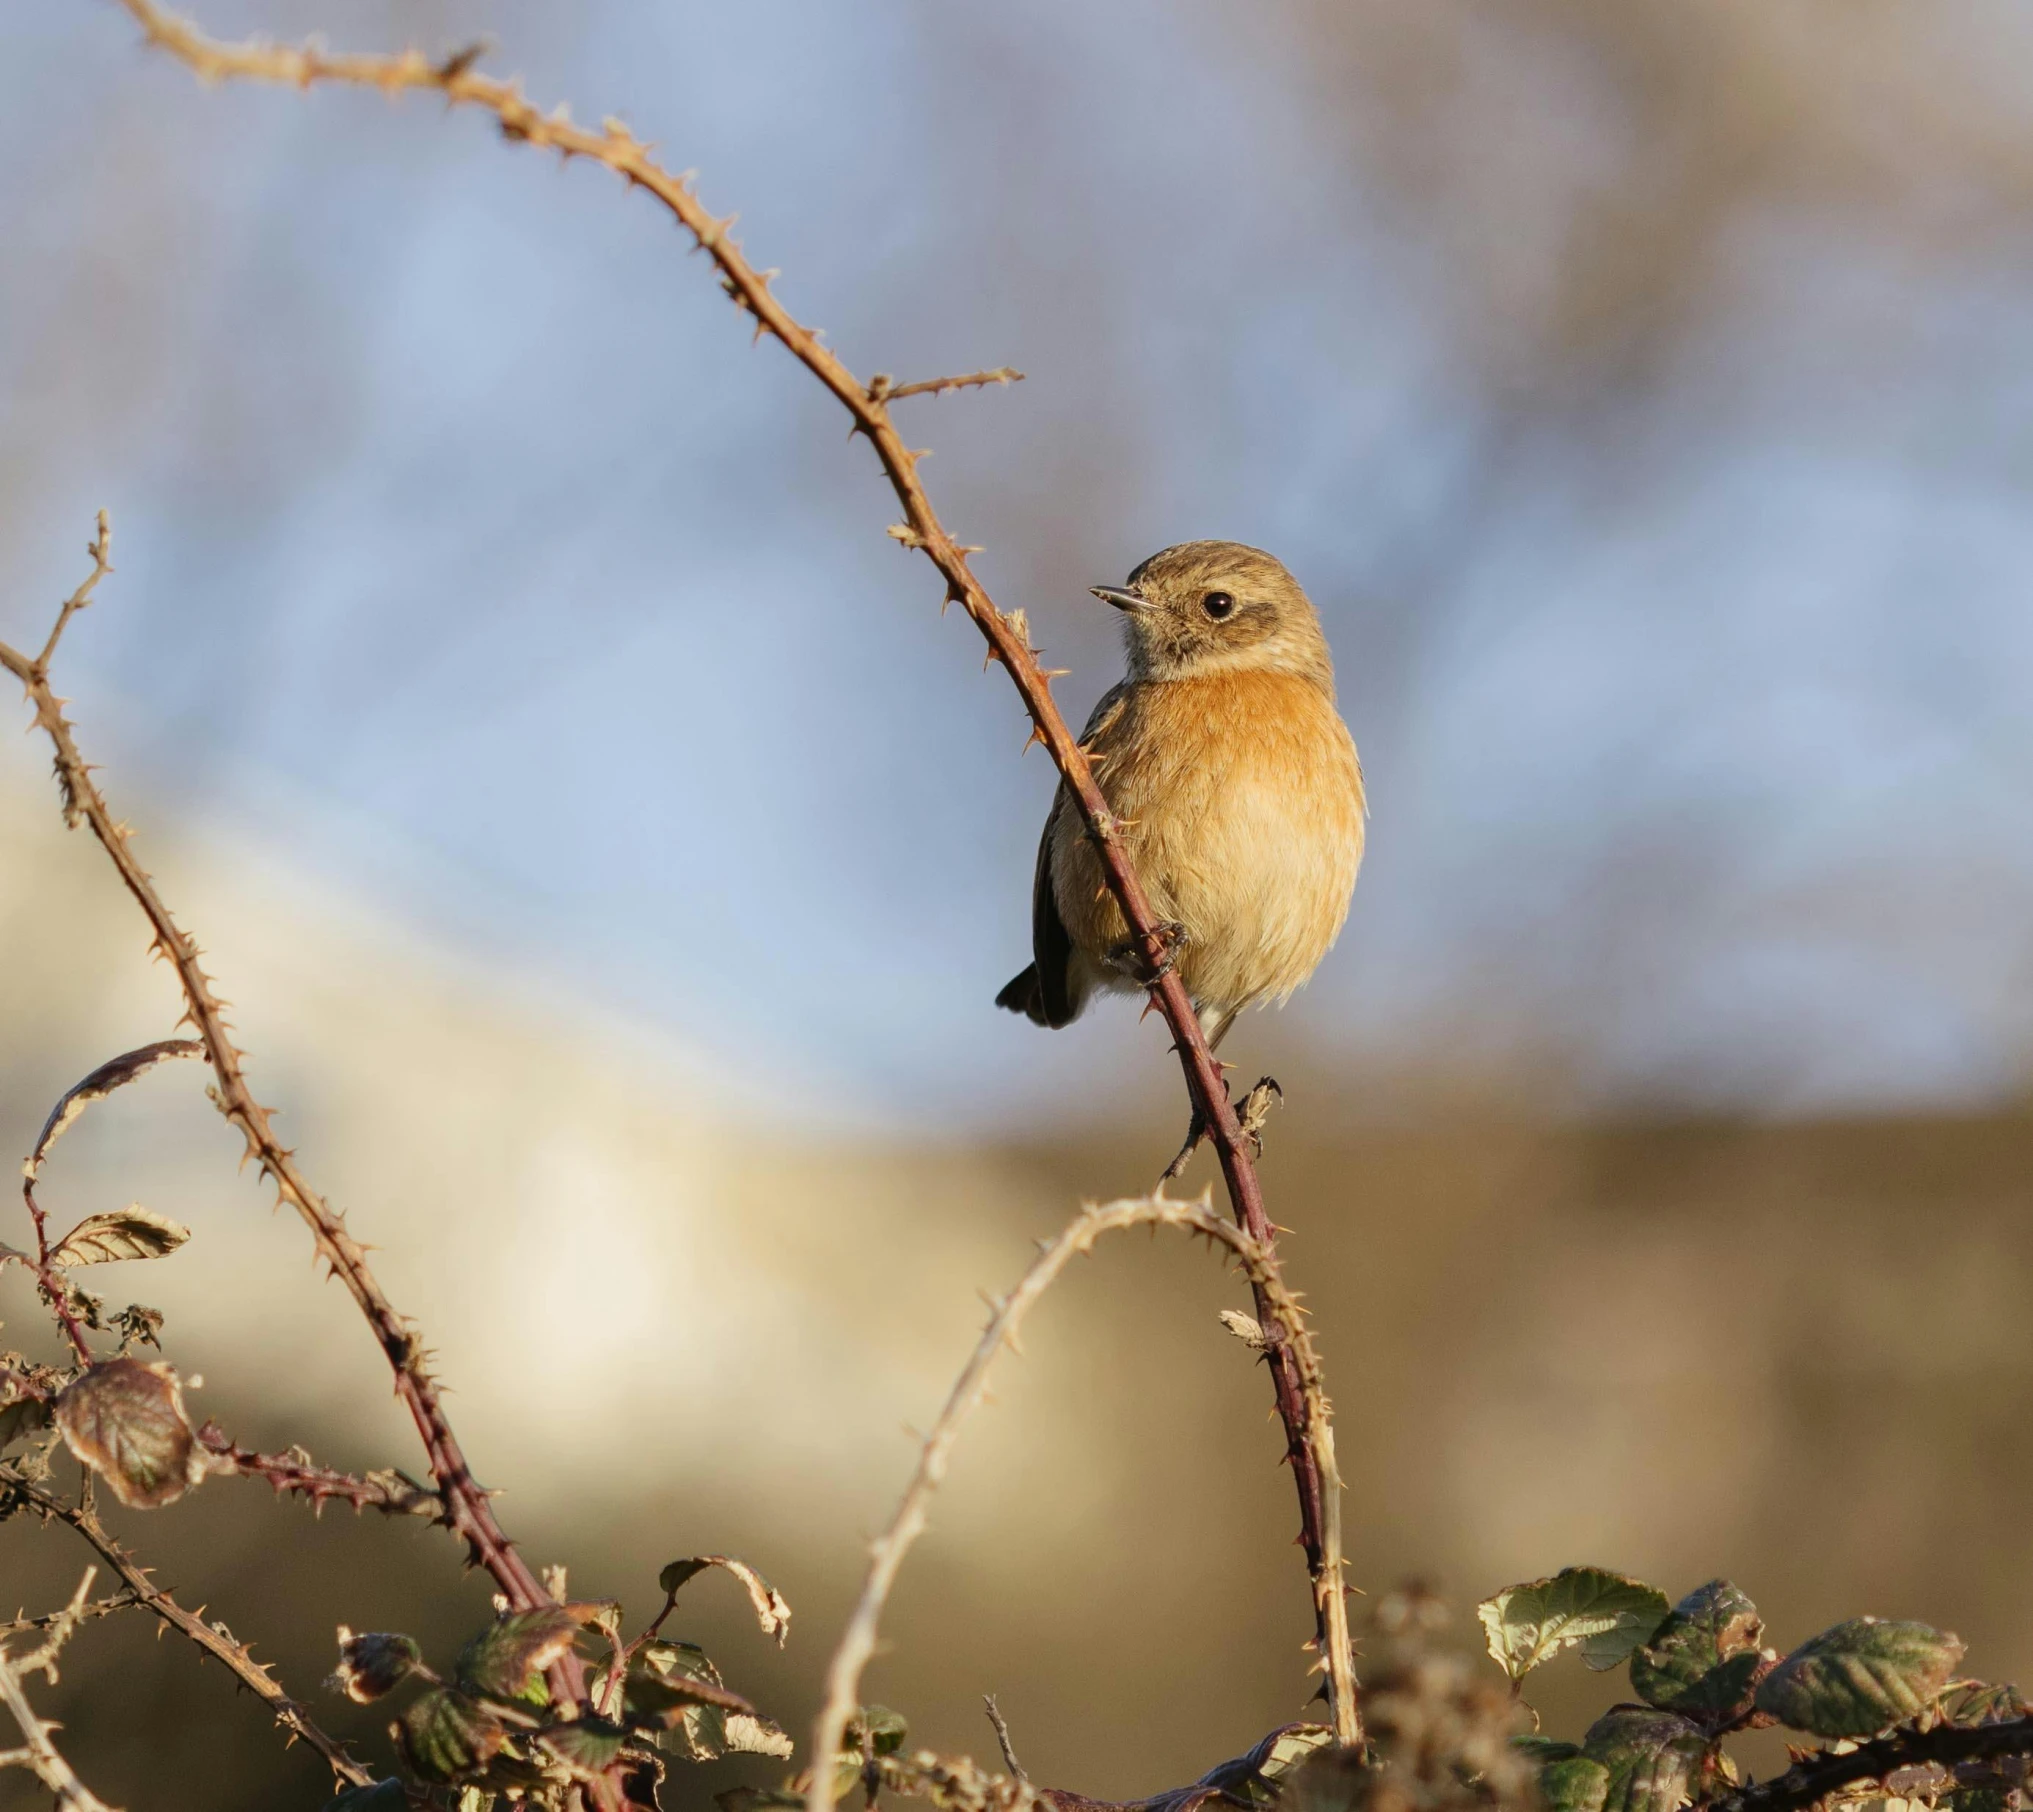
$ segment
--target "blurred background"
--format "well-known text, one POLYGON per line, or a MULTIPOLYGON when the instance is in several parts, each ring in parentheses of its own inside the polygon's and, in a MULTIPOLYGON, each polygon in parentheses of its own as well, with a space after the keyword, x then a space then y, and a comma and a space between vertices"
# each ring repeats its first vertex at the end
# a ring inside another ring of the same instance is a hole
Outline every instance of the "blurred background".
MULTIPOLYGON (((1242 1023, 1227 1054, 1287 1087, 1265 1174, 1335 1382, 1358 1582, 1425 1572, 1461 1601, 1579 1560, 1644 1572, 1674 1594, 1727 1570, 1789 1641, 1862 1610, 1956 1626, 1979 1674, 2033 1674, 2028 1553, 2033 1015, 2033 555, 2025 324, 2033 304, 2033 15, 2005 1, 1342 0, 666 5, 219 3, 211 29, 444 51, 488 35, 492 67, 657 142, 864 377, 1017 365, 1020 387, 902 404, 941 511, 1086 705, 1117 673, 1113 626, 1085 594, 1166 542, 1214 534, 1272 547, 1321 604, 1373 791, 1372 850, 1343 944, 1289 1010, 1242 1023)), ((1146 1187, 1181 1131, 1163 1034, 1122 1004, 1049 1038, 988 1004, 1027 953, 1030 865, 1052 775, 928 571, 880 533, 894 502, 816 385, 748 331, 654 205, 419 99, 200 87, 108 4, 49 0, 0 15, 0 636, 38 642, 107 504, 119 570, 67 641, 61 677, 89 752, 234 1002, 261 1090, 439 1353, 464 1438, 531 1554, 647 1614, 662 1560, 719 1549, 752 1559, 798 1607, 789 1649, 766 1651, 731 1586, 695 1584, 690 1632, 798 1730, 862 1562, 982 1311, 1079 1198, 1146 1187)), ((1306 1604, 1263 1381, 1212 1316, 1243 1293, 1204 1253, 1136 1242, 1100 1256, 1050 1304, 964 1447, 868 1685, 942 1748, 989 1749, 977 1695, 997 1691, 1033 1773, 1099 1795, 1176 1785, 1303 1708, 1306 1604)), ((194 1073, 168 1070, 98 1112, 64 1146, 44 1195, 58 1213, 140 1199, 197 1229, 175 1259, 98 1281, 168 1310, 167 1350, 234 1434, 357 1466, 415 1461, 365 1330, 247 1178, 194 1073)), ((100 857, 61 829, 39 744, 0 738, 0 1147, 25 1150, 54 1095, 111 1052, 167 1034, 178 1003, 100 857)), ((338 1620, 454 1643, 487 1602, 439 1533, 307 1514, 226 1479, 128 1532, 377 1759, 381 1718, 315 1694, 338 1620)), ((117 1618, 79 1638, 57 1702, 91 1783, 129 1807, 319 1804, 321 1778, 211 1666, 117 1618)), ((0 1596, 46 1608, 85 1558, 57 1532, 0 1528, 0 1596)), ((1545 1693, 1562 1717, 1602 1698, 1578 1670, 1545 1693)), ((17 1280, 5 1340, 42 1337, 17 1280)))

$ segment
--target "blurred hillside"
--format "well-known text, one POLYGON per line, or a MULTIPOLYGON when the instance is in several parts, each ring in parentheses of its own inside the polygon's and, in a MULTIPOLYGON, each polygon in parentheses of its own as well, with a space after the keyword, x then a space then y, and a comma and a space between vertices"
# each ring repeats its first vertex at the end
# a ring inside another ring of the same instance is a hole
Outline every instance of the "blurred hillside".
MULTIPOLYGON (((1635 1570, 1677 1591, 1725 1569, 1757 1595, 1782 1638, 1866 1609, 1957 1627, 1980 1671, 2033 1676, 2022 1429, 2033 1414, 2033 1229, 2023 1208, 2033 1117, 1599 1127, 1539 1123, 1464 1101, 1433 1123, 1350 1122, 1333 1071, 1309 1062, 1272 1134, 1265 1178, 1317 1316, 1340 1418, 1354 1578, 1373 1587, 1422 1571, 1462 1599, 1584 1558, 1635 1570)), ((1001 1288, 1081 1196, 1146 1187, 1176 1132, 1172 1102, 1038 1146, 938 1152, 799 1135, 795 1120, 718 1098, 701 1069, 628 1029, 515 993, 228 846, 146 848, 228 979, 263 1085, 438 1354, 469 1449, 534 1558, 570 1560, 576 1588, 652 1609, 654 1568, 680 1552, 737 1551, 764 1568, 799 1610, 789 1650, 767 1651, 732 1594, 698 1586, 687 1626, 795 1728, 911 1450, 979 1325, 975 1287, 1001 1288)), ((1302 1707, 1305 1598, 1260 1378, 1212 1313, 1245 1295, 1202 1251, 1137 1239, 1095 1258, 1047 1304, 970 1436, 903 1587, 871 1688, 943 1747, 983 1750, 978 1694, 997 1691, 1040 1777, 1124 1795, 1186 1778, 1302 1707)), ((233 1172, 234 1149, 192 1070, 170 1069, 91 1115, 66 1144, 44 1195, 60 1211, 139 1197, 197 1229, 183 1253, 97 1278, 169 1310, 169 1356, 207 1379, 196 1403, 238 1435, 358 1467, 415 1460, 373 1349, 338 1289, 311 1277, 303 1233, 233 1172)), ((329 1666, 332 1625, 403 1627, 447 1646, 485 1601, 434 1531, 274 1506, 259 1486, 221 1479, 170 1511, 119 1520, 189 1602, 206 1602, 306 1695, 329 1666)), ((109 878, 22 786, 0 795, 4 1139, 25 1148, 48 1100, 102 1053, 161 1034, 174 1009, 109 878)), ((220 1673, 126 1619, 80 1637, 60 1701, 79 1763, 117 1804, 200 1808, 315 1803, 318 1768, 277 1745, 220 1673)), ((67 1591, 83 1555, 64 1533, 0 1529, 0 1580, 31 1605, 67 1591)), ((320 1711, 380 1755, 377 1717, 320 1695, 320 1711)), ((12 1338, 38 1321, 17 1281, 6 1305, 12 1338)))

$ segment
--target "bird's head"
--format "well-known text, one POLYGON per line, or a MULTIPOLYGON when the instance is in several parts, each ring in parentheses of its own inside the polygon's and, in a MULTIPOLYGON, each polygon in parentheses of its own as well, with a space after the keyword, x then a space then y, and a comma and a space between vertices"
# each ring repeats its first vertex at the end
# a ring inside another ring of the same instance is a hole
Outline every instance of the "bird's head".
POLYGON ((1298 583, 1277 559, 1260 550, 1230 541, 1194 541, 1164 549, 1137 566, 1123 586, 1096 586, 1093 594, 1122 611, 1131 680, 1178 680, 1232 671, 1285 671, 1311 678, 1332 693, 1332 661, 1313 606, 1298 583))

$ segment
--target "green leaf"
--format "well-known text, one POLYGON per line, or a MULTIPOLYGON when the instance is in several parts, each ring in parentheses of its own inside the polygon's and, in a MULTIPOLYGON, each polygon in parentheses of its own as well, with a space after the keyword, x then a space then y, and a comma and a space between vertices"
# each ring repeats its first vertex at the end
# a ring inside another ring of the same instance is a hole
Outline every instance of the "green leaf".
POLYGON ((470 1691, 495 1698, 536 1705, 548 1704, 548 1692, 540 1676, 573 1647, 580 1624, 570 1611, 555 1605, 504 1615, 465 1644, 457 1664, 458 1681, 470 1691))
POLYGON ((117 1357, 94 1365, 58 1395, 54 1418, 72 1455, 105 1479, 119 1501, 130 1507, 153 1508, 175 1502, 202 1479, 207 1469, 206 1457, 187 1419, 175 1370, 167 1365, 117 1357))
POLYGON ((1753 1602, 1729 1581, 1718 1578, 1682 1599, 1648 1642, 1633 1653, 1630 1664, 1631 1686, 1651 1705, 1683 1714, 1713 1731, 1728 1728, 1750 1713, 1756 1684, 1773 1657, 1760 1648, 1764 1627, 1753 1602))
POLYGON ((672 1561, 661 1570, 658 1584, 668 1597, 674 1599, 686 1583, 700 1572, 716 1567, 723 1569, 740 1581, 746 1591, 764 1634, 773 1637, 780 1648, 785 1644, 792 1613, 787 1601, 747 1563, 724 1555, 707 1555, 672 1561))
POLYGON ((1930 1706, 1949 1680, 1965 1649, 1959 1638, 1921 1623, 1863 1618, 1842 1623, 1808 1641, 1779 1663, 1756 1689, 1756 1708, 1792 1728, 1829 1738, 1867 1737, 1930 1706))
POLYGON ((411 1802, 407 1790, 399 1780, 390 1778, 367 1785, 350 1786, 341 1790, 323 1807, 323 1812, 409 1812, 411 1802))
POLYGON ((506 1728, 482 1704, 455 1689, 440 1687, 421 1695, 394 1726, 398 1746, 409 1769, 423 1781, 446 1785, 482 1771, 501 1751, 507 1740, 506 1728))
POLYGON ((902 1715, 886 1707, 876 1705, 863 1707, 847 1726, 843 1735, 842 1752, 858 1755, 863 1751, 864 1732, 875 1755, 893 1755, 901 1750, 908 1736, 908 1723, 902 1715))
POLYGON ((1598 1672, 1617 1665, 1652 1634, 1669 1613, 1665 1594, 1636 1580, 1598 1568, 1566 1568, 1556 1576, 1510 1587, 1477 1607, 1490 1652, 1514 1682, 1567 1647, 1581 1647, 1585 1664, 1598 1672))
MULTIPOLYGON (((1599 1812, 1674 1812, 1688 1800, 1693 1782, 1705 1766, 1711 1739, 1689 1720, 1665 1711, 1624 1707, 1604 1715, 1586 1733, 1581 1758, 1601 1765, 1606 1776, 1599 1812)), ((1553 1765, 1573 1769, 1572 1762, 1553 1765)))
POLYGON ((67 1268, 121 1260, 155 1258, 174 1252, 191 1238, 190 1230, 176 1221, 135 1204, 123 1210, 91 1215, 71 1229, 49 1255, 51 1266, 67 1268))
POLYGON ((577 1780, 589 1780, 600 1776, 619 1759, 630 1734, 624 1727, 595 1717, 589 1717, 549 1728, 539 1733, 539 1741, 577 1780))
POLYGON ((1545 1812, 1601 1812, 1609 1789, 1610 1773, 1605 1764, 1583 1755, 1576 1749, 1571 1754, 1546 1761, 1541 1767, 1539 1775, 1540 1796, 1545 1812))
POLYGON ((1523 1733, 1510 1737, 1511 1747, 1523 1753, 1540 1765, 1573 1757, 1581 1753, 1580 1745, 1536 1733, 1523 1733))
POLYGON ((338 1629, 340 1664, 327 1683, 357 1703, 372 1703, 390 1692, 421 1665, 423 1653, 414 1639, 405 1634, 386 1632, 355 1633, 343 1624, 338 1629))

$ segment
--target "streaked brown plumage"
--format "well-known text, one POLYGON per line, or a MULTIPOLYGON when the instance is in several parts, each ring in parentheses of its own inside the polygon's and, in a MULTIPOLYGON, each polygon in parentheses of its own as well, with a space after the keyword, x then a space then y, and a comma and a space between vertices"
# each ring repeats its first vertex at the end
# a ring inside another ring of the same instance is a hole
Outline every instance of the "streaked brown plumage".
MULTIPOLYGON (((1129 855, 1156 911, 1182 935, 1174 961, 1212 1045, 1246 1006, 1282 1000, 1309 978, 1343 926, 1363 851, 1366 803, 1356 748, 1335 707, 1332 662, 1314 610, 1297 582, 1272 556, 1241 544, 1203 540, 1165 549, 1134 570, 1125 588, 1096 587, 1096 595, 1122 609, 1129 660, 1126 678, 1102 697, 1082 734, 1100 786, 1121 824, 1129 855)), ((1062 787, 1049 813, 1039 853, 1033 905, 1034 963, 999 993, 997 1003, 1054 1029, 1072 1021, 1097 989, 1139 990, 1127 927, 1076 810, 1062 787)))

